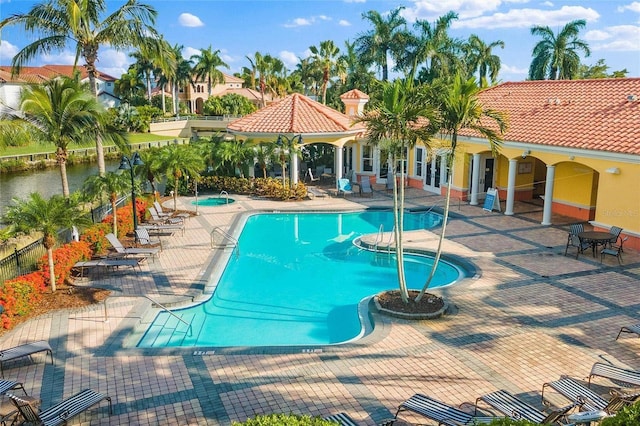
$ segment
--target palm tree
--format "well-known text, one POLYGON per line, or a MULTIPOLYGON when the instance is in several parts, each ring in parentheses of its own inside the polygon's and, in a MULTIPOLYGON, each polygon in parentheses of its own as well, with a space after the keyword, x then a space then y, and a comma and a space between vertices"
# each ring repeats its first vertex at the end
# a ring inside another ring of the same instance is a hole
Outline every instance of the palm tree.
POLYGON ((388 81, 388 71, 389 53, 398 52, 406 36, 406 20, 399 14, 405 7, 399 7, 384 16, 378 12, 373 10, 363 13, 362 17, 372 23, 373 29, 361 35, 356 39, 357 49, 359 56, 365 59, 365 63, 376 63, 382 70, 382 81, 388 81))
POLYGON ((531 34, 543 38, 534 47, 532 53, 533 59, 529 69, 529 80, 542 80, 546 78, 552 80, 573 79, 579 70, 580 62, 578 51, 582 51, 587 58, 590 54, 590 50, 586 42, 578 38, 579 33, 586 25, 586 20, 575 20, 568 23, 556 34, 547 26, 532 26, 531 34))
POLYGON ((274 156, 275 144, 272 142, 262 142, 254 147, 254 154, 257 162, 263 174, 263 178, 267 179, 267 166, 271 163, 274 156))
POLYGON ((153 147, 148 150, 140 151, 139 155, 140 155, 143 163, 135 168, 135 172, 143 181, 148 181, 151 187, 155 199, 158 193, 156 185, 156 181, 162 178, 164 175, 162 171, 161 156, 160 154, 163 148, 153 147))
POLYGON ((165 94, 167 85, 171 83, 174 79, 177 67, 177 62, 180 57, 176 55, 172 48, 166 40, 162 39, 160 40, 162 55, 162 59, 157 58, 154 61, 155 68, 153 72, 157 83, 161 90, 162 108, 164 115, 166 112, 166 107, 165 94))
POLYGON ((505 44, 502 40, 493 41, 488 45, 476 35, 472 33, 469 37, 467 46, 468 52, 469 71, 472 73, 478 70, 478 77, 481 87, 487 87, 487 73, 492 83, 495 83, 501 66, 501 62, 500 57, 492 53, 492 49, 496 47, 504 48, 505 44))
POLYGON ((173 89, 174 113, 178 118, 179 114, 179 104, 178 93, 180 87, 184 87, 189 85, 194 86, 192 75, 192 65, 190 60, 187 60, 182 57, 182 52, 183 46, 175 44, 172 49, 176 63, 176 67, 172 74, 173 78, 172 83, 173 89))
POLYGON ((113 220, 112 226, 114 235, 118 236, 117 225, 117 217, 116 213, 118 197, 127 191, 131 190, 129 178, 128 174, 126 174, 110 171, 103 175, 94 175, 87 178, 83 185, 82 191, 89 200, 102 199, 102 195, 106 194, 111 204, 113 220))
POLYGON ((30 131, 35 140, 48 143, 53 143, 56 147, 56 159, 60 169, 63 196, 67 199, 70 195, 66 169, 66 164, 68 147, 73 143, 79 143, 91 141, 97 134, 102 134, 101 115, 105 110, 88 91, 84 90, 79 82, 65 77, 60 77, 49 81, 40 86, 26 86, 21 93, 20 111, 11 112, 10 119, 19 122, 30 131))
POLYGON ((346 77, 346 69, 344 63, 339 55, 340 49, 330 40, 321 41, 319 47, 314 46, 310 46, 310 50, 312 54, 312 58, 315 66, 322 70, 322 101, 326 106, 326 95, 328 84, 333 74, 340 77, 343 82, 346 77))
POLYGON ((205 162, 198 149, 194 148, 189 145, 169 145, 160 150, 159 167, 166 173, 167 177, 173 178, 174 182, 173 200, 174 204, 173 209, 177 211, 177 200, 179 184, 179 180, 184 176, 192 176, 197 179, 205 166, 205 162))
POLYGON ((82 211, 76 203, 59 195, 54 195, 46 201, 39 193, 34 192, 25 200, 13 199, 14 204, 8 208, 5 217, 5 221, 12 223, 20 230, 27 231, 37 231, 43 233, 43 244, 47 251, 48 265, 52 293, 56 291, 56 284, 53 255, 53 248, 56 243, 58 232, 62 229, 74 226, 83 227, 89 225, 91 221, 86 212, 82 211))
POLYGON ((213 84, 224 82, 224 74, 216 68, 222 66, 229 69, 229 67, 220 57, 221 50, 212 51, 211 45, 206 49, 201 49, 199 55, 192 55, 190 60, 196 63, 193 68, 193 75, 199 79, 206 79, 207 83, 209 97, 212 96, 212 92, 213 84))
MULTIPOLYGON (((382 82, 382 99, 355 121, 365 123, 369 143, 380 146, 390 155, 391 172, 388 178, 394 180, 394 238, 396 250, 396 260, 398 281, 402 300, 408 303, 408 291, 404 271, 403 240, 404 185, 397 186, 395 178, 398 164, 404 164, 406 152, 414 146, 419 138, 427 144, 432 135, 426 132, 427 128, 420 128, 417 123, 422 117, 432 117, 432 109, 427 102, 423 101, 413 84, 413 78, 408 78, 404 80, 399 79, 392 82, 382 82)), ((401 169, 400 174, 403 181, 406 171, 401 169)))
MULTIPOLYGON (((108 45, 115 50, 143 46, 150 50, 156 50, 160 48, 157 42, 159 38, 154 26, 157 13, 151 6, 139 3, 135 0, 129 0, 110 15, 100 20, 101 15, 106 11, 107 2, 103 0, 50 0, 34 6, 28 13, 13 15, 0 22, 0 31, 7 25, 22 25, 25 31, 33 35, 33 42, 22 49, 12 58, 12 72, 18 74, 21 67, 39 55, 61 50, 71 41, 75 46, 75 66, 81 56, 86 63, 85 68, 88 74, 91 93, 97 97, 96 77, 98 72, 96 66, 100 45, 108 45)), ((97 155, 99 174, 106 173, 102 140, 99 136, 95 141, 97 155)))
POLYGON ((507 124, 505 115, 499 111, 484 108, 477 98, 480 90, 473 77, 465 80, 458 72, 450 84, 443 85, 433 85, 430 97, 435 101, 437 109, 437 119, 431 120, 429 126, 433 132, 437 132, 450 136, 449 152, 447 156, 447 167, 449 171, 449 179, 446 193, 443 223, 436 254, 432 268, 423 288, 415 301, 420 300, 430 285, 442 254, 442 245, 445 235, 449 211, 451 194, 451 188, 453 184, 454 168, 459 130, 466 129, 474 131, 486 138, 492 151, 496 156, 502 141, 502 135, 507 131, 507 124))
POLYGON ((115 94, 120 97, 123 102, 131 102, 136 96, 141 95, 145 87, 144 83, 140 78, 140 74, 132 65, 128 71, 115 81, 114 88, 115 94))

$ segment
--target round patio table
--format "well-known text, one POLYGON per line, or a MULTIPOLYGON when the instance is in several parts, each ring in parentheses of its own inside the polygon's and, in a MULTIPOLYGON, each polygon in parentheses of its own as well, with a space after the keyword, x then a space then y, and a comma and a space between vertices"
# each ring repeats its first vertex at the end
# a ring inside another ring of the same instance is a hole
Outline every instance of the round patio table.
POLYGON ((596 249, 598 245, 606 245, 614 237, 611 233, 607 232, 597 231, 588 231, 584 232, 578 233, 578 236, 581 241, 589 243, 591 245, 593 253, 593 257, 596 257, 596 249))

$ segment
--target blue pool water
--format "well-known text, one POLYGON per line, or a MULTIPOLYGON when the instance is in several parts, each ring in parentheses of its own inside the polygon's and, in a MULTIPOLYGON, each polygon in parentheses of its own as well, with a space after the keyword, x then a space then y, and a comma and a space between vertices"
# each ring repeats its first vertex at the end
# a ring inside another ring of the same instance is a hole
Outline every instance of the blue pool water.
MULTIPOLYGON (((362 251, 352 244, 353 239, 364 234, 377 233, 381 223, 387 231, 392 230, 393 216, 390 211, 366 211, 354 213, 257 214, 249 217, 239 237, 239 256, 231 256, 211 299, 203 304, 173 312, 193 327, 190 334, 185 325, 165 312, 160 312, 139 343, 138 347, 197 347, 322 345, 346 342, 362 336, 363 328, 357 307, 361 300, 385 290, 397 288, 397 276, 393 255, 362 251)), ((406 275, 409 288, 421 289, 432 265, 432 258, 405 254, 406 275)), ((429 213, 409 214, 405 214, 405 230, 426 229, 438 225, 442 220, 441 216, 429 213)), ((433 287, 447 285, 460 278, 462 271, 450 264, 440 261, 433 287)))
POLYGON ((201 199, 196 202, 195 200, 191 202, 192 205, 205 206, 220 206, 234 203, 235 199, 223 197, 210 197, 205 199, 201 199))

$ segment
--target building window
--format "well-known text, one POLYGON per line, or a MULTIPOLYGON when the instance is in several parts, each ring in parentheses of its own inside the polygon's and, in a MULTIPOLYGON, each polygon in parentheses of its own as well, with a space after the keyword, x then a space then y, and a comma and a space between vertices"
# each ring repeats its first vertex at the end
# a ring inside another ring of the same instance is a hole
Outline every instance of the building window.
POLYGON ((415 164, 414 175, 419 177, 423 177, 424 165, 425 156, 424 155, 425 151, 424 148, 420 147, 416 147, 415 150, 415 164))
POLYGON ((363 171, 366 172, 373 172, 373 165, 374 161, 373 156, 373 151, 372 147, 368 145, 364 145, 363 148, 362 153, 362 157, 363 171))

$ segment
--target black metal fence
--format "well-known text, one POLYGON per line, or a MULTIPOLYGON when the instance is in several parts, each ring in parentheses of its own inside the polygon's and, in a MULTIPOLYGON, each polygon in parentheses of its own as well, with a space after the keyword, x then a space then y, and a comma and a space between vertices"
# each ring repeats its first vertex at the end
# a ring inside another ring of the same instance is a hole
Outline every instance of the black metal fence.
POLYGON ((37 262, 46 252, 46 250, 43 244, 43 240, 42 238, 20 249, 14 249, 14 253, 3 259, 0 259, 0 282, 2 282, 36 270, 37 262))

